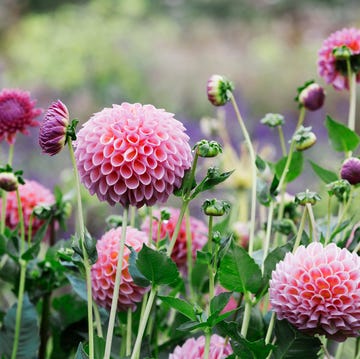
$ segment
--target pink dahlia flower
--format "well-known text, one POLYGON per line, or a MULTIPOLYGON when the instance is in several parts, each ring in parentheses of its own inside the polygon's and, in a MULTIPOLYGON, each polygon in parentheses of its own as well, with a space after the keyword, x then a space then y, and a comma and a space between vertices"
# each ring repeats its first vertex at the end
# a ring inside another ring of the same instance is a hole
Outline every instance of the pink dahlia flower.
POLYGON ((300 330, 310 334, 320 334, 338 341, 343 341, 348 337, 359 337, 360 323, 360 259, 358 255, 350 252, 346 249, 341 249, 332 243, 324 247, 319 243, 312 243, 308 247, 300 246, 294 254, 288 252, 283 261, 278 263, 270 281, 270 304, 280 320, 285 319, 300 330))
MULTIPOLYGON (((25 232, 28 233, 30 226, 30 217, 35 207, 43 205, 47 205, 51 206, 56 202, 52 192, 36 181, 26 180, 24 185, 19 184, 18 188, 23 211, 25 226, 25 232)), ((16 192, 9 192, 7 196, 6 215, 6 226, 13 230, 19 225, 18 205, 16 192)), ((33 216, 31 227, 32 229, 32 233, 34 236, 39 229, 44 223, 44 220, 38 219, 37 217, 33 216)), ((0 207, 0 213, 1 211, 1 205, 0 207)))
MULTIPOLYGON (((205 337, 201 336, 197 338, 191 338, 187 339, 183 345, 175 348, 174 352, 169 355, 169 359, 199 359, 204 357, 205 337)), ((210 342, 210 348, 209 359, 221 359, 225 358, 233 353, 230 343, 226 343, 225 339, 216 334, 212 334, 210 342)))
MULTIPOLYGON (((161 215, 160 210, 154 211, 153 216, 154 217, 152 225, 153 230, 152 237, 154 241, 158 241, 158 234, 161 241, 167 237, 171 240, 179 217, 180 211, 179 209, 171 208, 167 208, 167 210, 170 214, 170 219, 162 221, 159 229, 159 219, 161 215)), ((182 221, 179 233, 172 252, 171 257, 177 265, 179 269, 186 269, 187 249, 186 223, 185 218, 182 221)), ((205 223, 193 217, 190 217, 190 226, 192 245, 192 254, 195 259, 197 250, 201 250, 206 243, 208 238, 207 235, 208 230, 205 223)), ((149 233, 150 227, 150 221, 148 217, 142 225, 142 230, 149 233)))
POLYGON ((123 103, 122 105, 115 105, 111 108, 106 108, 95 114, 86 122, 78 133, 77 137, 75 154, 81 180, 92 195, 96 194, 101 201, 107 201, 111 206, 118 202, 125 206, 132 205, 138 207, 145 205, 152 205, 158 202, 165 202, 174 189, 180 187, 185 171, 190 168, 192 159, 191 149, 188 143, 189 138, 185 133, 185 128, 180 122, 174 119, 173 114, 166 112, 151 105, 147 105, 123 103))
POLYGON ((14 143, 17 132, 20 132, 26 135, 28 134, 28 127, 34 127, 39 125, 39 122, 34 119, 41 114, 42 110, 38 108, 35 108, 36 101, 30 99, 30 93, 16 89, 3 89, 0 93, 0 140, 6 139, 8 143, 14 143))
POLYGON ((345 88, 349 89, 346 63, 346 59, 337 59, 333 53, 333 50, 340 47, 345 46, 351 51, 350 60, 353 70, 357 67, 357 74, 356 78, 357 82, 360 82, 359 61, 360 63, 360 29, 352 28, 345 28, 331 34, 324 42, 320 50, 319 49, 318 68, 319 74, 324 78, 327 83, 332 84, 335 89, 340 90, 345 88))
POLYGON ((59 100, 57 100, 50 105, 45 114, 44 119, 40 126, 39 135, 39 144, 43 152, 52 156, 60 152, 65 145, 66 139, 67 128, 69 124, 69 113, 67 107, 59 100))
MULTIPOLYGON (((120 227, 110 230, 103 235, 101 239, 97 242, 96 246, 98 254, 98 259, 91 269, 91 274, 93 297, 100 306, 110 309, 113 295, 118 257, 119 244, 122 229, 120 227)), ((141 249, 143 244, 147 242, 147 235, 143 232, 131 227, 127 227, 125 244, 121 276, 121 281, 118 302, 118 311, 125 311, 129 308, 135 311, 137 303, 141 302, 143 295, 149 288, 140 287, 135 284, 129 272, 129 259, 130 251, 127 246, 131 247, 138 253, 141 249)))

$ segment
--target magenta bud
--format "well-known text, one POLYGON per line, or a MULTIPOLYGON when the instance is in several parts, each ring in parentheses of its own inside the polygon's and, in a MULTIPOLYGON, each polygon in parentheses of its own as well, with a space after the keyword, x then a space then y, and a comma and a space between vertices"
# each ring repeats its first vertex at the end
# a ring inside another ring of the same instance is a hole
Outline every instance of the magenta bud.
POLYGON ((304 106, 307 110, 311 111, 315 111, 319 109, 323 106, 325 98, 325 92, 324 90, 319 84, 315 83, 311 83, 303 89, 301 91, 299 94, 298 100, 300 104, 304 106))
POLYGON ((341 178, 348 181, 350 184, 355 185, 359 183, 360 183, 360 159, 353 157, 349 157, 351 158, 346 159, 343 164, 340 173, 341 178))

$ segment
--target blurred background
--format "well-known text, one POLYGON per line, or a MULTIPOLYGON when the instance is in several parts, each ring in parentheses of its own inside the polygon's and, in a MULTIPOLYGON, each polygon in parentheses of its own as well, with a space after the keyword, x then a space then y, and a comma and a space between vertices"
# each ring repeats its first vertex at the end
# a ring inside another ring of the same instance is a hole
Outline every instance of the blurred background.
MULTIPOLYGON (((130 102, 151 103, 176 114, 176 118, 184 122, 191 138, 191 145, 205 136, 200 129, 200 118, 217 116, 215 111, 206 98, 206 80, 214 73, 223 74, 233 81, 239 106, 251 133, 259 148, 267 147, 270 158, 277 159, 281 155, 276 135, 259 123, 267 112, 283 113, 286 121, 286 133, 290 136, 297 120, 298 110, 294 98, 298 87, 311 78, 325 86, 327 94, 326 106, 321 110, 307 115, 305 125, 312 126, 319 139, 319 144, 305 154, 315 161, 326 161, 327 168, 337 170, 340 162, 330 161, 338 155, 329 149, 323 124, 326 113, 340 121, 346 122, 348 107, 348 93, 336 91, 325 85, 317 73, 317 53, 324 39, 331 33, 344 27, 360 27, 358 0, 229 0, 223 1, 203 0, 0 0, 0 88, 19 88, 30 91, 40 107, 46 109, 51 102, 59 98, 68 106, 72 118, 78 118, 82 124, 94 113, 115 103, 130 102)), ((25 178, 36 179, 50 188, 59 183, 65 186, 71 175, 67 150, 52 158, 42 155, 38 145, 38 129, 33 129, 30 136, 17 135, 15 150, 14 169, 23 168, 25 178)), ((237 149, 243 138, 235 120, 231 108, 226 107, 226 126, 237 149)), ((106 213, 94 204, 93 210, 101 222, 106 213)), ((299 182, 305 186, 308 179, 305 175, 299 182)), ((7 151, 6 144, 2 144, 3 154, 7 151)))

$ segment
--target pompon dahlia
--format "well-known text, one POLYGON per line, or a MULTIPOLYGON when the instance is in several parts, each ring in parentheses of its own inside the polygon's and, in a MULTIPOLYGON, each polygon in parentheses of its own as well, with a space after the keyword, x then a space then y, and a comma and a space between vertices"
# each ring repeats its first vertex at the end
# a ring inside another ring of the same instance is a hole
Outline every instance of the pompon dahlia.
POLYGON ((20 132, 26 135, 28 134, 28 127, 34 127, 39 125, 39 122, 34 119, 41 114, 42 110, 38 108, 35 108, 36 100, 31 100, 29 92, 23 91, 16 89, 3 89, 0 93, 0 140, 5 139, 9 143, 14 143, 17 132, 20 132))
MULTIPOLYGON (((98 254, 98 259, 91 269, 91 274, 93 297, 99 305, 110 310, 113 295, 118 257, 119 243, 121 236, 122 229, 119 227, 115 229, 114 228, 105 233, 100 240, 98 240, 96 246, 98 254)), ((144 293, 148 291, 148 288, 140 287, 135 284, 129 272, 129 263, 128 263, 130 252, 128 246, 132 247, 136 252, 140 251, 143 245, 148 239, 147 235, 143 232, 131 227, 127 227, 125 244, 121 276, 121 281, 118 302, 118 311, 125 311, 130 308, 135 311, 137 303, 141 302, 144 293)))
MULTIPOLYGON (((23 211, 25 226, 25 232, 28 233, 30 225, 30 217, 35 207, 42 205, 47 205, 51 206, 56 202, 53 193, 48 189, 36 181, 30 180, 25 180, 25 184, 19 184, 18 188, 23 211)), ((6 217, 6 226, 13 230, 19 225, 18 205, 16 192, 10 192, 7 194, 6 217)), ((33 216, 31 227, 32 229, 32 235, 35 235, 39 228, 44 224, 44 220, 39 219, 35 216, 33 216)), ((0 213, 1 211, 1 205, 0 207, 0 213)))
POLYGON ((311 335, 320 334, 337 341, 343 341, 348 337, 359 337, 360 323, 360 257, 356 254, 350 252, 346 249, 341 249, 332 243, 324 247, 319 243, 312 243, 307 247, 301 246, 293 253, 287 253, 283 261, 278 263, 270 281, 270 304, 280 320, 285 319, 298 329, 311 335))
MULTIPOLYGON (((164 240, 167 236, 171 239, 180 214, 180 210, 175 208, 166 208, 170 215, 170 218, 161 222, 160 229, 159 226, 159 220, 161 216, 160 210, 155 210, 153 213, 153 220, 152 227, 153 231, 152 236, 153 240, 157 241, 159 233, 160 240, 164 240)), ((197 250, 201 250, 206 243, 208 238, 207 235, 208 229, 205 223, 193 217, 190 217, 190 226, 192 245, 192 254, 195 259, 197 250)), ((181 224, 180 230, 172 252, 171 257, 177 265, 179 269, 186 269, 187 248, 186 233, 186 222, 184 218, 181 224)), ((150 221, 147 217, 142 226, 142 230, 149 233, 150 227, 150 221)))
POLYGON ((357 72, 356 81, 360 83, 360 29, 352 28, 345 28, 331 34, 324 42, 318 54, 318 73, 324 78, 327 83, 332 84, 335 89, 340 90, 345 88, 349 89, 346 59, 335 55, 333 51, 345 45, 349 51, 350 60, 352 71, 357 72))
POLYGON ((42 152, 51 156, 52 156, 60 152, 65 145, 66 139, 67 128, 69 124, 69 113, 67 108, 59 99, 51 104, 45 113, 44 119, 40 126, 39 135, 39 144, 42 149, 42 152))
POLYGON ((191 149, 188 143, 189 137, 184 133, 185 129, 181 122, 174 119, 173 114, 169 113, 162 109, 158 109, 151 105, 147 105, 123 103, 103 110, 95 114, 86 122, 78 133, 77 137, 75 153, 78 168, 82 182, 92 195, 96 194, 101 201, 107 201, 111 206, 118 202, 125 206, 132 205, 139 208, 145 205, 152 205, 158 202, 165 202, 174 189, 180 187, 185 171, 190 168, 192 159, 191 149))
MULTIPOLYGON (((175 348, 174 352, 169 355, 169 359, 199 359, 204 357, 205 341, 205 336, 201 336, 197 338, 191 338, 187 339, 183 345, 175 348)), ((210 342, 210 346, 209 359, 222 359, 227 357, 233 353, 230 343, 220 336, 216 334, 212 334, 210 342)))

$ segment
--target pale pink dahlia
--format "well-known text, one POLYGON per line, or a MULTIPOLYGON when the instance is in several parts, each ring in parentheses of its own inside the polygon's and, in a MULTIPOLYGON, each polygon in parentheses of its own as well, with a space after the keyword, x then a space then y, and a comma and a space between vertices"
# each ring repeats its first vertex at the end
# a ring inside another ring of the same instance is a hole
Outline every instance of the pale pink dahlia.
MULTIPOLYGON (((25 232, 28 233, 30 225, 30 217, 35 207, 43 205, 51 206, 56 202, 53 193, 48 189, 36 181, 30 180, 25 180, 25 185, 19 184, 18 187, 22 206, 25 225, 25 232)), ((16 192, 9 192, 7 196, 6 215, 6 226, 13 230, 19 225, 18 205, 16 192)), ((35 235, 39 228, 44 224, 44 220, 39 219, 35 216, 33 216, 31 227, 32 229, 32 235, 35 235)), ((0 207, 0 213, 1 211, 1 205, 0 207)))
POLYGON ((9 143, 14 143, 17 132, 20 132, 26 135, 28 134, 28 127, 34 127, 39 125, 39 122, 34 119, 41 114, 42 110, 38 108, 35 108, 36 100, 31 100, 29 92, 23 91, 16 89, 3 89, 0 93, 0 140, 5 139, 9 143))
MULTIPOLYGON (((100 306, 110 309, 113 295, 118 257, 119 244, 122 229, 120 227, 110 230, 104 234, 100 240, 98 240, 96 246, 98 254, 98 259, 91 269, 91 274, 93 297, 100 306)), ((138 253, 141 249, 143 244, 147 242, 147 235, 143 232, 131 227, 127 227, 125 244, 121 276, 121 281, 118 302, 118 311, 125 311, 130 308, 135 311, 137 303, 141 302, 143 295, 149 288, 140 287, 135 284, 129 272, 129 260, 130 250, 127 246, 131 247, 138 253)))
POLYGON ((60 152, 65 145, 66 139, 67 128, 69 124, 69 113, 67 108, 59 99, 51 104, 45 113, 44 119, 40 126, 39 135, 39 144, 42 149, 43 153, 48 154, 52 156, 60 152))
MULTIPOLYGON (((183 345, 175 348, 174 352, 169 355, 169 359, 200 359, 204 357, 205 337, 201 336, 197 338, 191 338, 187 339, 183 345)), ((233 351, 229 342, 226 343, 225 339, 216 334, 212 334, 210 342, 210 348, 209 359, 221 359, 225 358, 233 353, 233 351)))
POLYGON ((188 143, 189 138, 185 133, 185 128, 180 122, 174 119, 173 114, 166 112, 151 105, 147 105, 123 103, 122 105, 115 105, 111 108, 106 108, 95 114, 86 122, 78 133, 77 137, 75 154, 80 175, 82 181, 91 194, 96 194, 101 201, 107 201, 111 206, 118 202, 125 206, 132 205, 138 207, 145 205, 152 205, 158 202, 165 202, 174 189, 180 187, 185 171, 190 168, 192 159, 191 149, 188 143))
POLYGON ((320 50, 319 49, 318 68, 319 74, 324 78, 327 83, 331 83, 335 89, 340 90, 345 88, 349 88, 347 72, 346 59, 336 58, 333 52, 335 49, 345 46, 350 50, 350 61, 352 69, 357 73, 356 80, 360 83, 360 29, 352 28, 345 28, 331 34, 324 42, 320 50))
POLYGON ((319 243, 312 243, 307 247, 301 246, 293 253, 287 253, 283 261, 278 263, 270 281, 270 304, 280 320, 285 319, 300 330, 309 334, 322 334, 329 338, 339 341, 343 341, 348 337, 359 337, 360 323, 360 259, 358 255, 350 252, 346 249, 341 249, 332 243, 324 247, 319 243))
MULTIPOLYGON (((153 214, 154 219, 152 225, 153 232, 152 233, 152 237, 154 241, 158 241, 158 234, 161 241, 167 237, 171 240, 173 234, 180 214, 180 210, 175 208, 168 208, 166 209, 170 214, 170 219, 162 221, 159 229, 159 220, 161 215, 160 210, 155 210, 153 214)), ((179 269, 186 269, 187 248, 186 221, 184 217, 171 255, 171 257, 177 265, 179 269)), ((201 250, 206 243, 208 238, 207 235, 208 230, 205 223, 193 217, 190 217, 190 226, 192 245, 192 254, 195 259, 197 250, 201 250)), ((142 230, 149 233, 150 227, 150 221, 148 217, 142 225, 142 230)))

